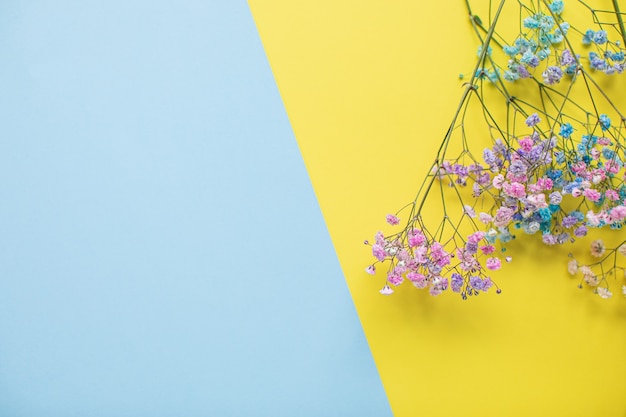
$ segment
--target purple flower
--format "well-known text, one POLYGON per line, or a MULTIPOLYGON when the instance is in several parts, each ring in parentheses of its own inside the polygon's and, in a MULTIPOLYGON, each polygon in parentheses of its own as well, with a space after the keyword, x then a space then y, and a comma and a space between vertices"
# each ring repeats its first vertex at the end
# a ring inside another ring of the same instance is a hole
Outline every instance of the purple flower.
POLYGON ((526 122, 525 122, 528 127, 533 127, 535 126, 540 122, 540 118, 537 113, 532 113, 526 120, 526 122))
POLYGON ((453 273, 451 276, 451 280, 450 285, 453 292, 460 292, 463 286, 464 281, 462 276, 461 275, 457 273, 453 273))
POLYGON ((549 66, 542 74, 545 84, 550 85, 556 84, 560 81, 563 76, 563 72, 560 67, 554 66, 549 66))
POLYGON ((579 226, 578 228, 574 230, 574 235, 577 237, 584 237, 587 233, 587 227, 583 226, 579 226))
POLYGON ((571 65, 576 64, 576 60, 575 59, 571 52, 567 49, 562 52, 562 54, 560 60, 562 66, 567 66, 571 65))
POLYGON ((478 291, 482 290, 484 286, 483 280, 478 276, 472 276, 469 281, 471 287, 478 291))

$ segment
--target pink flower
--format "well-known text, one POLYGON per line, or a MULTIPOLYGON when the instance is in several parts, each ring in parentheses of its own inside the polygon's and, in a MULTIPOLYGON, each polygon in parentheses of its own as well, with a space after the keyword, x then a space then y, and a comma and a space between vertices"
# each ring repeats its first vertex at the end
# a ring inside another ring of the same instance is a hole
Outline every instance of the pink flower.
POLYGON ((614 222, 618 222, 626 218, 626 207, 622 205, 619 205, 610 210, 610 217, 613 223, 614 222))
POLYGON ((485 233, 481 231, 478 231, 468 236, 468 242, 471 243, 476 244, 480 242, 484 237, 484 235, 485 233))
POLYGON ((620 168, 619 164, 617 162, 609 160, 605 162, 604 167, 607 173, 616 174, 619 172, 620 168))
POLYGON ((521 139, 519 140, 520 148, 526 152, 528 152, 532 149, 533 145, 533 140, 529 137, 528 136, 521 139))
POLYGON ((481 212, 478 217, 481 222, 485 224, 491 223, 493 221, 493 217, 487 213, 481 212))
POLYGON ((421 265, 426 263, 428 260, 426 256, 427 252, 427 248, 424 246, 418 246, 414 251, 414 258, 417 264, 421 265))
POLYGON ((369 265, 365 270, 368 274, 373 275, 375 274, 376 270, 376 269, 374 265, 369 265))
POLYGON ((581 196, 583 192, 578 188, 573 188, 571 193, 573 197, 579 197, 581 196))
POLYGON ((529 203, 533 206, 537 208, 543 208, 548 206, 545 199, 545 194, 541 193, 542 194, 533 194, 528 196, 526 200, 529 203))
POLYGON ((512 197, 518 198, 523 198, 526 194, 524 185, 521 184, 516 182, 512 182, 514 183, 504 183, 503 185, 503 189, 506 194, 512 197))
POLYGON ((386 257, 386 253, 384 247, 380 245, 378 243, 372 246, 372 252, 374 257, 375 257, 380 261, 384 261, 386 257))
POLYGON ((480 250, 485 254, 490 254, 494 252, 495 250, 495 246, 491 245, 486 245, 488 246, 484 246, 480 247, 480 250))
POLYGON ((417 229, 411 229, 413 230, 409 231, 408 238, 408 242, 410 247, 414 247, 419 246, 425 243, 426 239, 422 231, 417 229))
POLYGON ((392 214, 388 214, 386 217, 386 221, 391 225, 398 225, 399 223, 400 222, 398 217, 392 214))
POLYGON ((469 205, 465 205, 464 208, 464 213, 468 215, 469 217, 474 218, 476 217, 476 214, 473 208, 469 205))
POLYGON ((619 200, 619 196, 617 192, 616 191, 612 189, 608 189, 605 193, 606 198, 611 201, 615 201, 619 200))
POLYGON ((586 215, 587 221, 588 226, 596 227, 600 225, 600 219, 592 210, 588 211, 586 215))
POLYGON ((497 189, 501 189, 503 185, 505 180, 503 175, 502 174, 498 174, 493 178, 492 183, 493 187, 497 189))
POLYGON ((600 145, 609 145, 611 140, 605 137, 601 137, 597 139, 597 143, 600 145))
POLYGON ((583 195, 588 199, 593 202, 596 202, 600 200, 601 196, 600 192, 596 190, 589 188, 590 189, 586 189, 583 191, 583 195))
POLYGON ((389 273, 387 277, 388 282, 395 286, 396 286, 400 285, 403 281, 404 280, 403 276, 398 273, 394 270, 389 273))
POLYGON ((514 210, 510 208, 506 207, 500 207, 496 213, 496 216, 494 220, 494 224, 499 227, 503 227, 509 224, 511 220, 514 213, 514 210))
POLYGON ((421 289, 425 288, 428 284, 428 280, 427 279, 424 275, 420 274, 415 274, 418 275, 414 277, 411 281, 416 288, 421 289))
POLYGON ((487 269, 493 270, 497 270, 501 268, 501 263, 500 259, 495 257, 492 257, 487 259, 486 264, 487 269))

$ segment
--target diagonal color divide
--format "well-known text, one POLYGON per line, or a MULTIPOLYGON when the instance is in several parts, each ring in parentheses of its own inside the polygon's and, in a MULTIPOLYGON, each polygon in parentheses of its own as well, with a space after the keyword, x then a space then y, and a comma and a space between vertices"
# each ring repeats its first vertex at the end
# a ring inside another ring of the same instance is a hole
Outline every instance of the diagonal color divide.
POLYGON ((406 286, 399 288, 391 298, 377 294, 384 281, 381 271, 374 279, 362 272, 372 256, 360 243, 384 226, 384 215, 411 201, 445 131, 462 93, 457 75, 474 67, 475 47, 463 2, 443 3, 402 0, 388 2, 248 0, 363 327, 395 416, 500 416, 555 416, 623 416, 626 409, 623 400, 623 383, 626 376, 626 303, 618 297, 607 302, 576 289, 576 283, 565 278, 564 266, 550 261, 549 256, 530 248, 511 267, 496 277, 505 290, 501 296, 491 295, 465 303, 449 295, 435 300, 406 286))

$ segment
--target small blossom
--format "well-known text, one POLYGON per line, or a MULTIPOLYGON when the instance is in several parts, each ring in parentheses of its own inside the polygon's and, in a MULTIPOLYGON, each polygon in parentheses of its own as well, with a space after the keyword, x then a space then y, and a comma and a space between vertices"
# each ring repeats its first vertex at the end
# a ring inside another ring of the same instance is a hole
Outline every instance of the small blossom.
POLYGON ((398 225, 399 223, 400 222, 398 217, 392 214, 388 214, 386 217, 386 220, 388 224, 393 225, 398 225))
POLYGON ((626 244, 622 244, 617 250, 621 255, 626 256, 626 244))
POLYGON ((543 80, 546 85, 551 85, 559 83, 563 76, 563 72, 560 67, 556 66, 549 66, 542 74, 543 80))
POLYGON ((597 276, 594 274, 585 274, 583 278, 586 284, 593 287, 598 285, 599 284, 599 280, 597 276))
POLYGON ((611 124, 611 121, 609 117, 605 114, 601 114, 599 118, 600 126, 603 131, 604 131, 610 128, 611 124))
POLYGON ((373 275, 376 273, 376 269, 374 265, 369 265, 365 270, 368 274, 373 275))
POLYGON ((497 270, 501 268, 501 263, 500 259, 495 257, 490 257, 492 258, 488 258, 486 262, 486 268, 492 270, 497 270))
POLYGON ((561 125, 559 133, 562 137, 567 138, 569 138, 572 134, 574 130, 571 124, 569 123, 565 123, 561 125))
POLYGON ((622 292, 625 297, 626 295, 626 285, 623 285, 622 288, 622 292))
POLYGON ((394 291, 392 288, 387 285, 385 285, 379 292, 384 295, 389 295, 393 293, 394 291))
POLYGON ((525 122, 528 127, 533 127, 537 125, 540 121, 541 120, 537 113, 533 113, 527 118, 525 122))
POLYGON ((599 287, 596 290, 597 293, 601 298, 606 299, 607 299, 611 298, 612 294, 608 289, 609 288, 599 287))
POLYGON ((573 276, 574 275, 577 273, 578 269, 578 264, 576 260, 575 259, 571 259, 568 263, 567 268, 569 274, 573 276))
POLYGON ((469 217, 474 218, 476 217, 476 214, 473 208, 469 205, 465 205, 464 208, 464 213, 468 215, 469 217))
POLYGON ((599 240, 595 240, 591 243, 590 248, 591 255, 597 258, 602 257, 604 254, 606 249, 602 240, 598 239, 599 240))

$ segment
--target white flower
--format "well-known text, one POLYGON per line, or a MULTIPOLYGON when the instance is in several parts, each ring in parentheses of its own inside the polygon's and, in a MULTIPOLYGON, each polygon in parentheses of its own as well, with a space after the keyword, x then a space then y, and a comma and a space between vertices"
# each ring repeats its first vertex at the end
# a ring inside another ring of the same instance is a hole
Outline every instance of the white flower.
POLYGON ((612 295, 612 293, 607 289, 609 288, 599 287, 596 290, 598 294, 601 298, 606 299, 610 298, 612 295))
POLYGON ((576 260, 575 259, 571 259, 568 263, 567 267, 569 274, 573 276, 574 275, 577 273, 578 269, 578 265, 576 260))
POLYGON ((626 285, 623 285, 622 288, 622 292, 624 295, 625 297, 626 295, 626 285))
POLYGON ((387 285, 385 285, 379 292, 384 295, 389 295, 393 293, 394 291, 392 288, 387 285))
POLYGON ((598 285, 599 284, 599 280, 598 277, 592 274, 586 274, 588 275, 584 275, 584 280, 588 285, 593 287, 598 285))

